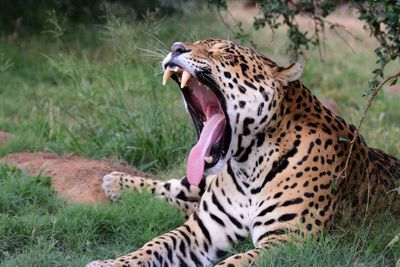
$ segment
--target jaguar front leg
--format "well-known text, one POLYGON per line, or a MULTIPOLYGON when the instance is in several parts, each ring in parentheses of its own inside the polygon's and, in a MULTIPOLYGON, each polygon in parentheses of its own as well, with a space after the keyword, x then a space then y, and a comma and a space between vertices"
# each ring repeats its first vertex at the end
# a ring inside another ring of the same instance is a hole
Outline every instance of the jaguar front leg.
POLYGON ((232 211, 235 210, 241 214, 246 214, 247 209, 239 204, 244 202, 245 196, 237 196, 228 209, 223 208, 230 200, 226 197, 221 196, 219 192, 224 187, 227 191, 233 187, 222 183, 219 176, 212 180, 210 184, 206 189, 200 201, 195 210, 186 223, 172 231, 154 239, 147 243, 141 248, 134 252, 113 260, 101 261, 96 261, 89 264, 90 267, 107 266, 184 266, 192 267, 199 266, 210 266, 222 258, 229 250, 232 244, 248 235, 249 229, 246 225, 247 217, 233 215, 232 211))
POLYGON ((132 253, 125 255, 114 260, 96 261, 89 263, 86 267, 107 267, 122 266, 126 267, 147 266, 185 266, 189 267, 204 266, 210 266, 223 256, 229 250, 231 243, 236 241, 234 236, 229 233, 227 228, 223 227, 220 223, 213 220, 209 220, 209 214, 200 210, 196 210, 185 224, 163 235, 153 239, 138 250, 132 253))
POLYGON ((172 203, 185 212, 187 217, 191 214, 202 195, 206 186, 213 178, 213 176, 205 177, 202 182, 197 186, 190 185, 186 177, 179 179, 172 179, 165 181, 152 179, 136 176, 132 176, 122 172, 112 172, 103 177, 103 182, 102 187, 107 197, 113 200, 119 199, 122 193, 122 188, 127 188, 139 191, 147 190, 159 198, 172 203))
POLYGON ((265 238, 259 242, 255 248, 250 250, 246 252, 237 254, 230 257, 216 265, 218 267, 242 267, 250 265, 256 263, 259 259, 259 257, 262 252, 266 253, 269 248, 280 243, 283 241, 289 241, 294 239, 282 229, 282 234, 277 235, 273 234, 270 236, 265 238))
MULTIPOLYGON (((289 243, 296 243, 303 239, 304 237, 309 236, 317 237, 323 227, 318 223, 313 225, 312 227, 304 225, 300 216, 296 213, 288 213, 291 211, 288 205, 297 205, 300 210, 303 209, 308 210, 296 201, 291 200, 281 204, 278 203, 270 205, 266 201, 264 206, 262 206, 257 216, 252 219, 252 223, 251 230, 253 242, 255 244, 255 248, 243 253, 236 254, 219 263, 218 267, 239 267, 255 264, 259 261, 259 257, 261 253, 268 253, 269 248, 277 245, 281 245, 289 243), (279 214, 279 218, 275 216, 279 214)), ((309 214, 303 212, 302 216, 309 214)))

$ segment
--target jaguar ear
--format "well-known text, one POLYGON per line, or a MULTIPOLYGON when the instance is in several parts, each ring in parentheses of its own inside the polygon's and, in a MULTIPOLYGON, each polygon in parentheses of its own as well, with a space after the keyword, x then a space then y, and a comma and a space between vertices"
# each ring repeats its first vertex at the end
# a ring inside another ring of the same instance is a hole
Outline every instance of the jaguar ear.
POLYGON ((294 63, 289 66, 285 68, 280 68, 276 71, 275 76, 275 78, 286 84, 293 81, 297 80, 301 77, 303 70, 303 68, 300 63, 294 63))

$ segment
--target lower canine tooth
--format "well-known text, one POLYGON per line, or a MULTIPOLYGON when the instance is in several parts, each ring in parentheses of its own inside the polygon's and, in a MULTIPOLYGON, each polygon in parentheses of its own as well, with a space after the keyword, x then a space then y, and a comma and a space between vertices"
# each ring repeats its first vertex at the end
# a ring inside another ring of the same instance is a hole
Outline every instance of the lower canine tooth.
POLYGON ((212 162, 213 158, 212 156, 208 156, 204 158, 205 162, 210 164, 212 162))
POLYGON ((183 70, 181 83, 180 86, 182 88, 184 88, 186 85, 191 76, 189 72, 185 70, 183 70))
POLYGON ((162 82, 164 87, 166 84, 168 79, 173 73, 173 72, 168 66, 163 75, 163 80, 162 82))

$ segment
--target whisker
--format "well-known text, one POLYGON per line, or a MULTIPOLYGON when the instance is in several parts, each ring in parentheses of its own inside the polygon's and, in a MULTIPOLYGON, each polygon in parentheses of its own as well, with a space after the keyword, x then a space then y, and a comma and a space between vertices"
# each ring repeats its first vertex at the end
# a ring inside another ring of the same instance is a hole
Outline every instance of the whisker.
POLYGON ((158 71, 156 71, 154 72, 154 76, 157 76, 163 74, 164 71, 162 70, 158 71))
POLYGON ((161 53, 146 49, 140 48, 138 47, 137 49, 140 51, 145 52, 144 55, 160 58, 164 58, 166 56, 162 54, 161 53))
POLYGON ((189 34, 192 41, 193 42, 195 42, 197 39, 193 32, 191 31, 186 27, 182 25, 179 26, 189 34))
POLYGON ((160 59, 163 57, 152 55, 144 54, 143 56, 151 58, 160 59))
POLYGON ((163 54, 165 56, 170 52, 167 50, 157 49, 159 53, 163 54))
POLYGON ((151 37, 156 40, 166 48, 168 48, 166 44, 163 42, 157 37, 153 34, 149 32, 144 32, 151 37))
POLYGON ((149 54, 143 53, 142 56, 152 58, 159 59, 163 59, 164 57, 159 55, 149 54))
POLYGON ((143 51, 154 54, 161 55, 163 55, 158 52, 151 50, 143 48, 137 47, 138 50, 143 51))

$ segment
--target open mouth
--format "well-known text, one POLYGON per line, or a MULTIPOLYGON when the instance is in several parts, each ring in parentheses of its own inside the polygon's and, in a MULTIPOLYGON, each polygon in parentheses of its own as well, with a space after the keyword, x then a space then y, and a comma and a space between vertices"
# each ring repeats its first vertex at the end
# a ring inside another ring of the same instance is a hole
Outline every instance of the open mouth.
POLYGON ((211 168, 217 164, 220 158, 224 156, 230 141, 229 128, 227 124, 224 108, 224 101, 221 94, 213 81, 206 75, 196 74, 197 79, 186 70, 172 63, 167 63, 163 78, 164 86, 170 77, 175 80, 180 87, 183 94, 186 105, 194 123, 198 138, 196 145, 191 149, 187 164, 187 176, 189 183, 197 186, 203 177, 205 169, 211 168))

